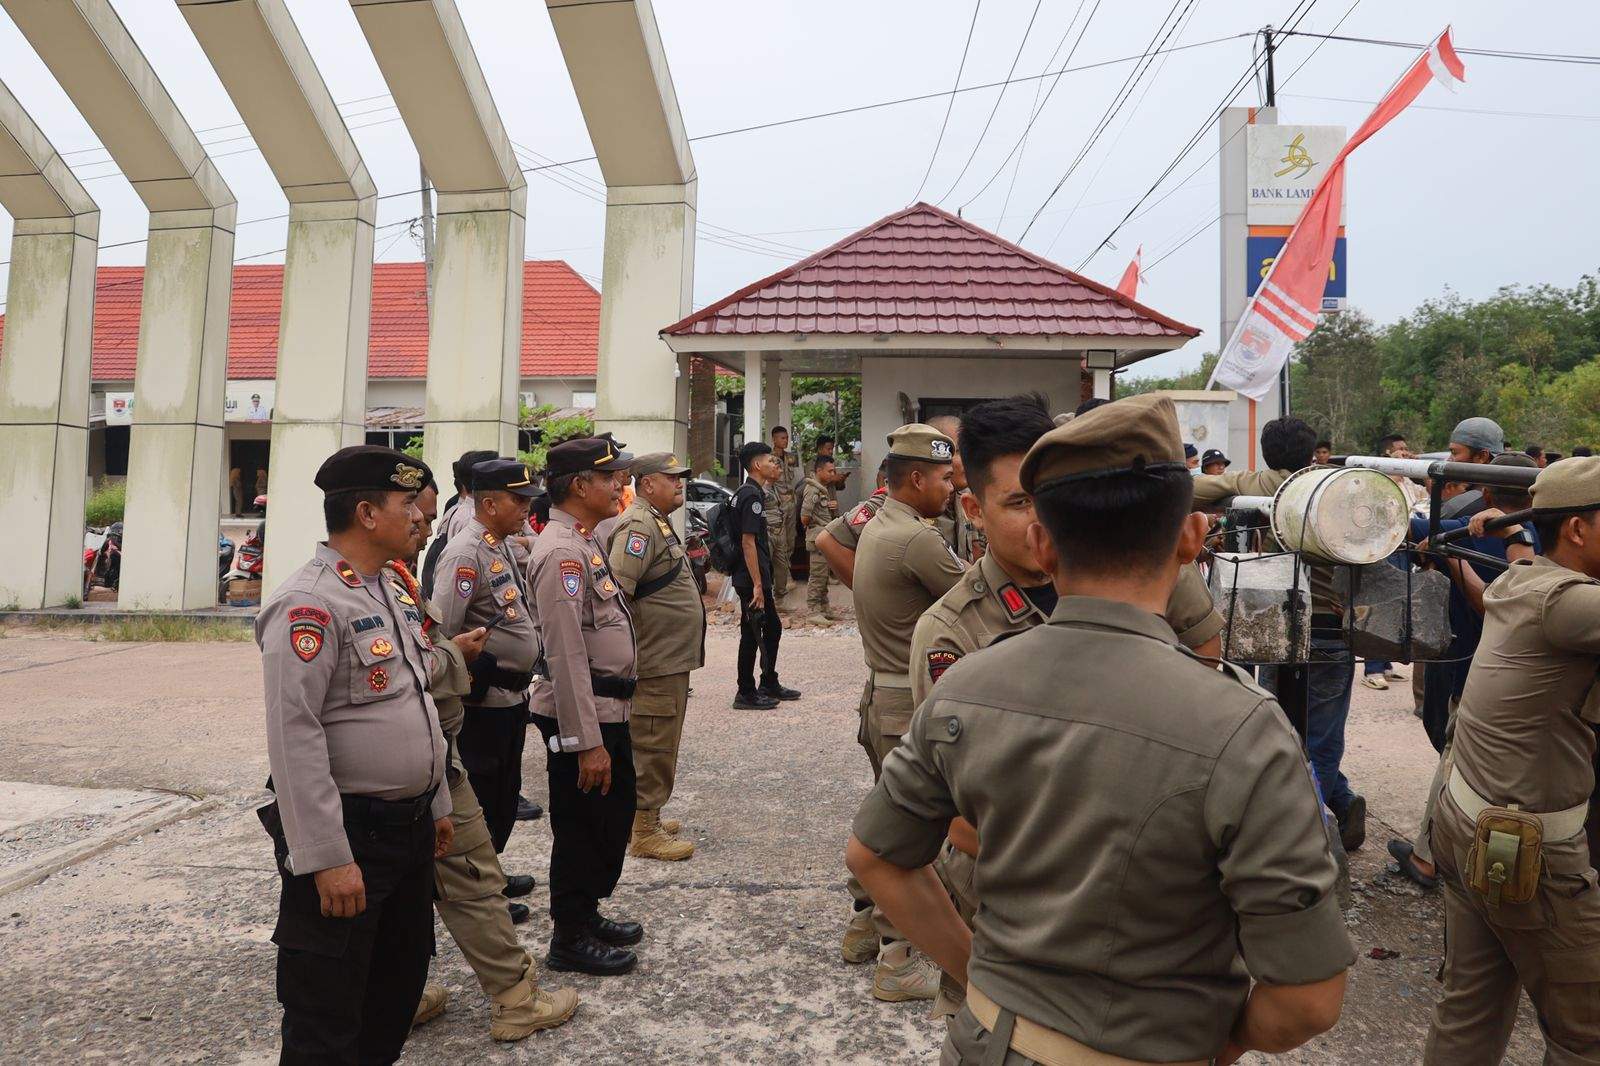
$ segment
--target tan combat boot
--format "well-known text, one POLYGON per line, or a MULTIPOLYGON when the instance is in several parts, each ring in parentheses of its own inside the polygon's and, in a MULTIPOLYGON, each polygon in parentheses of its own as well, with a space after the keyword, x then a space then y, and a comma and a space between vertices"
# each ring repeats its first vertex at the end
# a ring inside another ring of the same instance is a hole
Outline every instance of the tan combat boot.
POLYGON ((674 818, 660 818, 658 813, 659 825, 662 831, 672 836, 677 836, 680 832, 682 828, 682 822, 674 818))
POLYGON ((694 852, 694 845, 690 842, 677 839, 662 831, 659 818, 659 812, 654 810, 638 810, 635 814, 629 849, 630 855, 667 861, 681 861, 690 858, 694 852))
POLYGON ((899 1002, 917 1000, 933 1000, 937 995, 940 982, 940 971, 930 960, 914 951, 908 941, 897 941, 883 945, 874 978, 873 997, 888 1002, 899 1002))
POLYGON ((514 986, 492 997, 491 1038, 496 1041, 506 1042, 522 1040, 537 1031, 558 1026, 569 1020, 576 1011, 579 1000, 577 992, 570 988, 548 990, 535 988, 526 977, 514 986))
POLYGON ((425 987, 414 1016, 413 1027, 422 1025, 445 1012, 449 998, 449 991, 442 986, 429 983, 425 987))
POLYGON ((844 934, 841 946, 842 957, 847 963, 858 964, 870 961, 878 956, 880 944, 879 935, 873 923, 871 907, 854 912, 844 934))

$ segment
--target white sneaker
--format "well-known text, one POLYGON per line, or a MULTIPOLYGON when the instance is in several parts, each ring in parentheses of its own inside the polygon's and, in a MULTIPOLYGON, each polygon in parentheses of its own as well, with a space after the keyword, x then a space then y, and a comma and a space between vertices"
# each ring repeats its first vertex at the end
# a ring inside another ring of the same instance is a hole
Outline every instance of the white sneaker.
POLYGON ((1361 679, 1361 684, 1369 688, 1376 690, 1387 690, 1389 686, 1388 682, 1382 674, 1364 674, 1361 679))

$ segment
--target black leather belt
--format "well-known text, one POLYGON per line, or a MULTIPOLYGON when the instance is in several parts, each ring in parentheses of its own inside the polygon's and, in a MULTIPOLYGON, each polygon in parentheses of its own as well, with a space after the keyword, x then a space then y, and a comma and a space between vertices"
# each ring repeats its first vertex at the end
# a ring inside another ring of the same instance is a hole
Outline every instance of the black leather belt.
POLYGON ((633 699, 638 679, 617 677, 591 672, 590 676, 593 695, 603 697, 621 699, 633 699))
POLYGON ((386 800, 373 797, 347 794, 341 794, 344 815, 352 821, 368 824, 389 825, 408 825, 424 819, 431 821, 431 809, 437 788, 415 797, 399 800, 386 800))

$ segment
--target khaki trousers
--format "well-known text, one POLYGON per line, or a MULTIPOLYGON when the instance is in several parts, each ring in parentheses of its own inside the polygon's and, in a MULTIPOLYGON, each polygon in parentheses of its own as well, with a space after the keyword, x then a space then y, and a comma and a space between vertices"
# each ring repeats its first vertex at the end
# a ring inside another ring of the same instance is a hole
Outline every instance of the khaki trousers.
POLYGON ((1435 773, 1430 785, 1417 837, 1413 849, 1415 857, 1429 863, 1434 861, 1431 838, 1431 828, 1436 815, 1440 795, 1448 778, 1458 706, 1458 701, 1451 700, 1448 709, 1448 718, 1445 730, 1445 741, 1435 773))
MULTIPOLYGON (((970 930, 978 905, 975 884, 976 859, 956 848, 947 840, 933 866, 959 915, 970 930)), ((933 1007, 933 1017, 952 1017, 964 1006, 966 996, 965 975, 956 976, 942 969, 940 988, 933 1007)))
POLYGON ((1529 903, 1494 907, 1466 885, 1465 873, 1474 827, 1447 796, 1440 800, 1432 828, 1433 850, 1445 897, 1446 943, 1443 998, 1436 1005, 1423 1059, 1428 1066, 1468 1066, 1501 1063, 1516 1019, 1520 989, 1525 989, 1535 1009, 1546 1044, 1546 1066, 1600 1062, 1600 894, 1584 834, 1544 845, 1544 865, 1536 895, 1529 903))
MULTIPOLYGON (((883 761, 896 746, 908 727, 911 713, 914 707, 910 690, 875 687, 870 677, 864 688, 860 709, 862 717, 858 740, 866 750, 872 766, 875 782, 881 775, 883 761)), ((880 909, 873 905, 873 921, 881 938, 888 940, 904 939, 880 909)), ((871 903, 870 897, 856 878, 851 874, 846 885, 857 903, 871 903)))
POLYGON ((787 590, 790 582, 791 558, 794 546, 794 533, 796 509, 797 504, 791 499, 783 505, 780 512, 782 520, 779 527, 769 529, 773 553, 773 582, 775 594, 781 598, 787 590))
POLYGON ((637 810, 658 811, 665 806, 672 794, 689 690, 690 673, 683 673, 638 679, 631 708, 629 725, 636 776, 637 810))
POLYGON ((536 986, 537 972, 533 961, 517 939, 502 892, 506 881, 481 809, 465 773, 453 766, 449 776, 455 779, 451 788, 453 809, 450 815, 455 834, 451 855, 434 861, 435 908, 486 992, 490 997, 511 988, 525 977, 536 986))
POLYGON ((815 548, 815 537, 808 532, 808 566, 807 605, 817 610, 826 610, 828 606, 828 587, 831 574, 828 563, 822 553, 815 548))

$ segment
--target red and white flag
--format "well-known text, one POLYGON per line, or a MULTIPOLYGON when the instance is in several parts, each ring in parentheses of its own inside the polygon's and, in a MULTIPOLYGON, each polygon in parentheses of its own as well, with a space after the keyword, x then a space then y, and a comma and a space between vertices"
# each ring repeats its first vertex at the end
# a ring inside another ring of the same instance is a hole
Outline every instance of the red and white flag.
POLYGON ((1142 271, 1142 245, 1140 245, 1117 286, 1117 292, 1131 299, 1137 299, 1137 291, 1142 271))
POLYGON ((1295 344, 1309 335, 1317 327, 1322 297, 1338 233, 1344 187, 1344 163, 1349 154, 1413 102, 1432 79, 1454 90, 1464 82, 1464 66, 1454 49, 1448 28, 1415 60, 1333 159, 1225 347, 1207 387, 1222 385, 1258 401, 1271 391, 1295 344))

